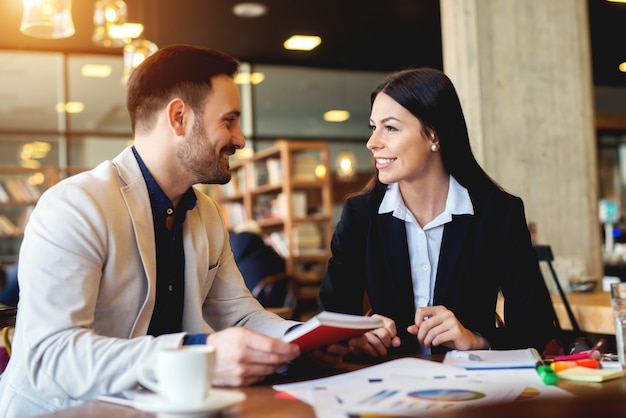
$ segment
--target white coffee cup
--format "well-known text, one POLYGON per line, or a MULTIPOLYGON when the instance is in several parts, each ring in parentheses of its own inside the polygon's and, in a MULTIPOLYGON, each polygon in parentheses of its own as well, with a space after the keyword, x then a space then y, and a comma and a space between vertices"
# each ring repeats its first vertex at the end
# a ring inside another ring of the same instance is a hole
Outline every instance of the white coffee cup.
POLYGON ((138 379, 142 385, 164 397, 169 402, 190 405, 205 403, 210 393, 215 360, 215 347, 207 345, 190 345, 179 348, 162 350, 157 355, 155 364, 144 364, 139 368, 138 379))

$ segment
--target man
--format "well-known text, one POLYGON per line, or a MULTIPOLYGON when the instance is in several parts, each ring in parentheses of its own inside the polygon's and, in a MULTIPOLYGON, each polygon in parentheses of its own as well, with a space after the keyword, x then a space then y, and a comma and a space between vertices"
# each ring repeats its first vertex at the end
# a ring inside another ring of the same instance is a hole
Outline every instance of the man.
MULTIPOLYGON (((238 123, 241 110, 238 91, 232 77, 238 69, 238 61, 220 52, 194 46, 176 45, 159 50, 132 73, 127 85, 127 103, 135 145, 90 171, 68 178, 46 192, 33 212, 21 248, 19 271, 21 293, 11 361, 0 383, 0 410, 8 417, 27 417, 69 407, 102 394, 116 393, 136 385, 136 370, 142 362, 153 361, 156 351, 185 344, 204 343, 215 345, 217 357, 214 381, 215 385, 247 385, 257 382, 300 355, 298 347, 279 340, 295 323, 266 312, 247 290, 229 247, 227 231, 216 202, 191 187, 198 183, 227 183, 230 179, 229 156, 246 144, 238 123)), ((348 351, 346 346, 329 345, 326 360, 337 360, 348 351)))

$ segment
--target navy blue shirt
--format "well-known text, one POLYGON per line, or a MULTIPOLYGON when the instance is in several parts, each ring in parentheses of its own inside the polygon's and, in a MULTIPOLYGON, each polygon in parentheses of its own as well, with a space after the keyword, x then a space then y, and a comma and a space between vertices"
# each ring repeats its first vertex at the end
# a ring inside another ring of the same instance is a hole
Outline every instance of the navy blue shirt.
POLYGON ((154 225, 157 269, 156 298, 155 306, 147 334, 155 336, 182 331, 182 319, 184 303, 184 279, 185 261, 182 237, 182 230, 187 211, 195 207, 196 203, 196 197, 192 188, 183 194, 177 208, 175 207, 156 182, 133 145, 132 149, 140 167, 148 189, 154 225), (169 216, 174 216, 174 220, 171 230, 167 229, 166 222, 169 216))

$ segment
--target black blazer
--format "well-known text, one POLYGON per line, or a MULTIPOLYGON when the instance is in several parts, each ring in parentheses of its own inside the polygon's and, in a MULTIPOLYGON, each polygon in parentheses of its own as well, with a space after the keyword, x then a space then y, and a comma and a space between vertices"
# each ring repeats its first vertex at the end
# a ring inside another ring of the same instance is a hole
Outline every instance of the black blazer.
MULTIPOLYGON (((475 214, 455 216, 444 228, 434 292, 434 305, 443 305, 452 311, 465 327, 484 336, 494 349, 534 347, 541 351, 549 339, 555 337, 554 314, 549 294, 543 280, 527 226, 522 200, 505 192, 497 192, 483 197, 471 196, 475 214), (505 328, 495 328, 495 313, 497 297, 500 288, 505 298, 505 328)), ((406 328, 414 322, 415 309, 406 235, 405 223, 389 214, 377 214, 385 189, 379 186, 375 191, 347 199, 331 243, 332 255, 320 289, 321 309, 363 315, 365 291, 369 298, 373 311, 395 320, 402 346, 390 352, 416 353, 418 348, 416 337, 406 332, 406 328)), ((434 353, 447 351, 446 347, 433 347, 434 353)))

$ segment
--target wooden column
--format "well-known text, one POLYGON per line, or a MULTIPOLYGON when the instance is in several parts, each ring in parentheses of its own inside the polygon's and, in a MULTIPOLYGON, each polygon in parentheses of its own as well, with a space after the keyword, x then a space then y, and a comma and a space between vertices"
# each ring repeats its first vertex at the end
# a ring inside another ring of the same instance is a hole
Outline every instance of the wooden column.
POLYGON ((536 222, 538 243, 551 245, 556 258, 573 257, 584 259, 586 274, 601 276, 602 270, 601 228, 598 218, 598 179, 596 139, 593 110, 593 88, 587 6, 585 0, 441 0, 441 8, 444 70, 455 84, 464 108, 474 152, 486 171, 508 191, 523 198, 528 221, 536 222))

